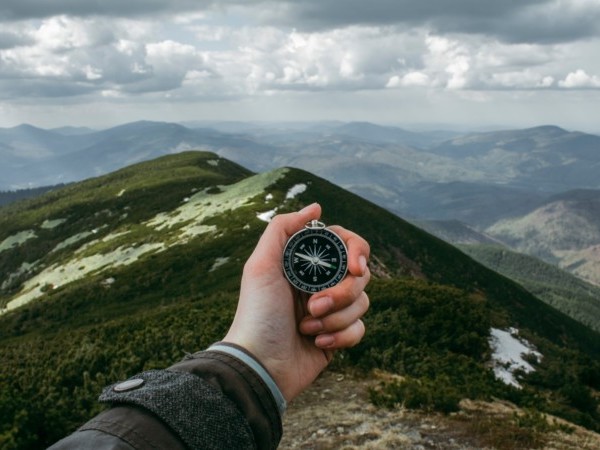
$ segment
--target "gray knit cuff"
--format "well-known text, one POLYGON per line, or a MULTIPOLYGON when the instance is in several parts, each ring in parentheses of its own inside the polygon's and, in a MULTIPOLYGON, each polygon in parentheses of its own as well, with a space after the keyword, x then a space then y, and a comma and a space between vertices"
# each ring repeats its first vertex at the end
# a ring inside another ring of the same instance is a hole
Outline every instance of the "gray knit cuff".
POLYGON ((223 396, 221 392, 197 376, 189 373, 164 370, 145 371, 125 381, 105 388, 99 399, 102 403, 119 404, 133 404, 149 410, 162 420, 191 448, 206 448, 208 435, 218 437, 214 444, 214 449, 231 448, 252 448, 255 443, 251 441, 240 443, 241 436, 252 436, 252 431, 234 403, 223 396), (240 433, 241 429, 246 429, 246 433, 240 433), (202 427, 197 423, 202 420, 202 427))

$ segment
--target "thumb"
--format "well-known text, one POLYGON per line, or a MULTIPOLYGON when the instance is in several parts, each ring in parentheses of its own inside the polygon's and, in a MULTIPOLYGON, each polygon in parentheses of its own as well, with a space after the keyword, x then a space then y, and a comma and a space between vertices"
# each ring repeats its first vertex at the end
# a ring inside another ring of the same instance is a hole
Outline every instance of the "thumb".
POLYGON ((258 243, 253 253, 252 258, 261 259, 275 256, 280 259, 285 244, 290 237, 304 226, 308 221, 319 219, 321 215, 321 207, 317 202, 309 205, 297 212, 278 215, 274 217, 265 230, 258 243))

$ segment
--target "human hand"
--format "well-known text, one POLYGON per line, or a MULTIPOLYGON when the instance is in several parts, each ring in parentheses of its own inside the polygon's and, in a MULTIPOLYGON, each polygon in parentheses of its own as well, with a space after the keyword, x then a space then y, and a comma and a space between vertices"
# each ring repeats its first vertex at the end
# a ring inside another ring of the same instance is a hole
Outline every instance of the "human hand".
POLYGON ((248 350, 267 368, 288 402, 310 385, 332 358, 335 350, 355 346, 365 334, 364 324, 360 319, 368 309, 369 300, 364 290, 371 276, 366 262, 369 256, 369 245, 362 237, 339 226, 329 227, 345 241, 348 249, 348 275, 337 285, 309 296, 294 289, 284 277, 281 264, 284 246, 289 238, 311 220, 320 218, 322 208, 315 203, 297 212, 275 216, 269 224, 244 267, 238 306, 234 320, 224 340, 241 346, 248 350))

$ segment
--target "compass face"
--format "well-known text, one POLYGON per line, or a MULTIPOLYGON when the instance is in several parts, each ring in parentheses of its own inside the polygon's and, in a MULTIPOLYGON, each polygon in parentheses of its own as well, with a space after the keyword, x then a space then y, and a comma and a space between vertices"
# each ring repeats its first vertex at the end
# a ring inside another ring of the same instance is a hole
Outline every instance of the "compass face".
POLYGON ((283 257, 283 266, 285 275, 292 285, 298 289, 310 293, 317 292, 335 285, 343 279, 347 271, 347 250, 345 244, 339 236, 330 230, 322 228, 316 229, 307 228, 298 232, 291 237, 285 247, 283 257))

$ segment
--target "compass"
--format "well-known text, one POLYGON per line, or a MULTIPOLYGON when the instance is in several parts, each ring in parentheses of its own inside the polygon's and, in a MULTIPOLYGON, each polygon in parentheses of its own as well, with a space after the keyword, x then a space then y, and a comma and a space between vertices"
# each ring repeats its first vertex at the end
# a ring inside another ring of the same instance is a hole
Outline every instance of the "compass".
POLYGON ((315 293, 338 284, 346 275, 348 262, 347 249, 343 241, 336 233, 325 227, 324 223, 316 220, 306 223, 305 228, 290 237, 284 249, 283 256, 283 268, 285 276, 294 287, 304 292, 315 293))

